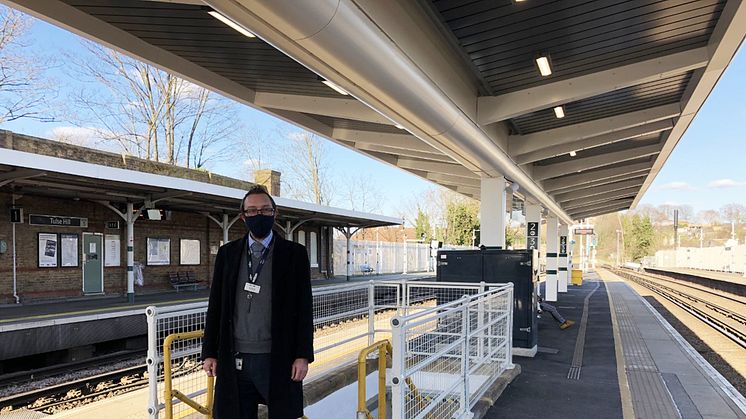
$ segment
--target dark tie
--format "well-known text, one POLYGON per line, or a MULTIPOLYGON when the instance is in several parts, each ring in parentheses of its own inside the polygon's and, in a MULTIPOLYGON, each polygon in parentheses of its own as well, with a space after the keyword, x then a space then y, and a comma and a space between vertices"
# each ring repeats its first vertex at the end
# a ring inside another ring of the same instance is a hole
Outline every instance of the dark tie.
POLYGON ((263 252, 264 248, 263 244, 258 241, 254 241, 251 245, 252 266, 255 271, 263 252))

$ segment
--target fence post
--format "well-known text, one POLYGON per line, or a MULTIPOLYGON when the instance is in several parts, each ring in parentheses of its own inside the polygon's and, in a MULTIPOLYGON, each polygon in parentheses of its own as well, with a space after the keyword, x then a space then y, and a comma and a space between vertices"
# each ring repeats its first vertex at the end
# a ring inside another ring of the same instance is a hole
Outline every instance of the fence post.
POLYGON ((468 297, 464 296, 462 300, 462 330, 463 340, 461 366, 461 373, 462 385, 460 399, 461 399, 460 404, 462 410, 458 413, 463 414, 468 411, 469 399, 469 376, 468 372, 469 366, 468 360, 469 356, 469 328, 468 297))
POLYGON ((506 369, 510 369, 514 368, 514 364, 512 362, 512 348, 513 326, 514 298, 513 300, 514 283, 509 283, 508 294, 508 301, 506 305, 509 313, 507 327, 505 328, 507 335, 506 360, 506 369))
POLYGON ((374 281, 370 279, 369 283, 368 294, 368 314, 369 318, 368 321, 369 345, 373 344, 375 340, 375 288, 374 281))
POLYGON ((485 322, 485 315, 484 298, 483 294, 485 293, 486 289, 486 285, 485 281, 481 281, 479 287, 478 293, 481 297, 478 297, 477 314, 477 326, 480 331, 477 337, 478 341, 478 351, 477 355, 480 360, 484 357, 484 347, 485 337, 489 334, 484 330, 482 328, 485 322))
POLYGON ((406 357, 406 345, 404 333, 402 329, 402 321, 398 315, 391 320, 392 332, 392 366, 391 370, 392 376, 392 383, 391 387, 392 397, 392 419, 403 419, 403 410, 405 402, 404 392, 405 388, 405 384, 404 369, 406 357))
POLYGON ((156 306, 148 306, 145 311, 148 329, 148 346, 146 362, 148 371, 149 391, 149 395, 148 414, 151 419, 155 419, 159 418, 157 381, 158 377, 158 366, 157 335, 157 323, 156 318, 158 310, 156 306))

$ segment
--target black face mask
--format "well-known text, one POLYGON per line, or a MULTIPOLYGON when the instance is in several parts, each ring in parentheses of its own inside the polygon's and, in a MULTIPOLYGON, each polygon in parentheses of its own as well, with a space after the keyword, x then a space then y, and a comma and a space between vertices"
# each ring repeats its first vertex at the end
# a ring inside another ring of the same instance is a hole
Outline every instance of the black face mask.
POLYGON ((259 215, 254 215, 256 216, 246 217, 244 221, 247 228, 255 238, 262 239, 268 236, 274 224, 275 216, 259 215))

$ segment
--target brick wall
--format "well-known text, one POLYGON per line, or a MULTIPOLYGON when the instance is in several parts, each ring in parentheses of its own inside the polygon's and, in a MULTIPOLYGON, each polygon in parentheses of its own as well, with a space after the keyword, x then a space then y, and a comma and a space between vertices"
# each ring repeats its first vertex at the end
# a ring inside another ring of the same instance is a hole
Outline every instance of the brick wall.
MULTIPOLYGON (((126 224, 111 210, 97 203, 32 196, 25 196, 16 200, 16 205, 24 209, 24 222, 16 225, 17 262, 16 268, 18 293, 24 301, 53 298, 82 296, 82 260, 81 251, 84 232, 101 233, 105 235, 119 235, 121 258, 119 267, 104 267, 104 292, 108 295, 125 295, 127 286, 126 265, 126 224), (78 235, 79 267, 38 268, 38 233, 73 233, 78 235), (88 218, 88 228, 28 225, 28 214, 81 217, 88 218), (106 221, 121 221, 119 230, 105 228, 106 221)), ((141 219, 136 222, 134 231, 135 251, 134 259, 144 264, 144 287, 135 286, 136 294, 172 290, 168 278, 168 271, 193 270, 201 282, 208 283, 211 279, 215 254, 210 251, 218 248, 222 239, 222 230, 212 221, 202 215, 173 211, 168 220, 154 221, 141 219), (146 241, 148 237, 171 239, 170 266, 148 266, 146 256, 146 241), (195 239, 200 241, 200 266, 180 266, 180 239, 195 239)), ((12 206, 10 193, 0 194, 0 208, 4 209, 0 217, 0 239, 8 243, 8 251, 0 256, 0 304, 12 303, 12 226, 8 209, 12 206)), ((312 270, 312 276, 318 277, 328 257, 319 241, 318 250, 319 267, 312 270)), ((240 238, 245 232, 245 226, 238 220, 229 231, 229 240, 240 238)), ((319 240, 321 231, 321 226, 309 223, 302 227, 306 233, 307 249, 311 231, 315 231, 319 240)))

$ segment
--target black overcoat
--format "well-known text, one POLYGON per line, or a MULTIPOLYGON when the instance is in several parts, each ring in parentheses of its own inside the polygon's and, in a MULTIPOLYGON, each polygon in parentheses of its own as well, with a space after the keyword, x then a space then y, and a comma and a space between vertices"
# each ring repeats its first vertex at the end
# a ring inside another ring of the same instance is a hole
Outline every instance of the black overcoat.
MULTIPOLYGON (((302 383, 291 381, 292 364, 296 358, 306 358, 310 364, 313 360, 313 325, 309 259, 304 246, 284 239, 275 232, 272 262, 272 293, 271 330, 272 342, 269 405, 270 419, 300 418, 303 414, 303 402, 302 383)), ((202 358, 212 357, 218 360, 213 412, 216 419, 230 419, 239 417, 238 389, 234 357, 233 313, 234 309, 236 284, 241 256, 247 236, 230 242, 220 248, 216 257, 205 327, 202 351, 202 358)))

